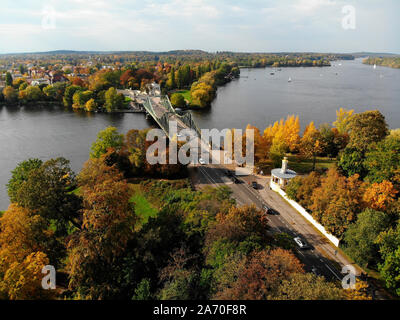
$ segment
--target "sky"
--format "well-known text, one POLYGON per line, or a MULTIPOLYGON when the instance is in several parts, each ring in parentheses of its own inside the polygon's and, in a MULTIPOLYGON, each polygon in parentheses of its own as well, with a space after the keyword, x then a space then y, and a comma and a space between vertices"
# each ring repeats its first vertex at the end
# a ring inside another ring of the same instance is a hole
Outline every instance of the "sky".
POLYGON ((158 51, 197 49, 208 51, 263 52, 356 52, 363 51, 400 53, 400 18, 400 0, 200 0, 98 0, 2 0, 0 11, 0 53, 51 51, 52 50, 135 51, 139 50, 158 51))

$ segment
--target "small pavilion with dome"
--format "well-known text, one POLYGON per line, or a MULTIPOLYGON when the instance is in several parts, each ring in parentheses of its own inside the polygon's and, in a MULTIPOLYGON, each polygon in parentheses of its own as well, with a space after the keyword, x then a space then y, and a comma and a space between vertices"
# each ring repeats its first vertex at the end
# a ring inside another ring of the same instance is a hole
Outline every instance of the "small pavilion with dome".
POLYGON ((282 167, 273 169, 271 172, 270 186, 272 190, 282 189, 287 185, 289 181, 297 176, 296 172, 290 169, 288 169, 288 160, 286 156, 282 161, 282 167))

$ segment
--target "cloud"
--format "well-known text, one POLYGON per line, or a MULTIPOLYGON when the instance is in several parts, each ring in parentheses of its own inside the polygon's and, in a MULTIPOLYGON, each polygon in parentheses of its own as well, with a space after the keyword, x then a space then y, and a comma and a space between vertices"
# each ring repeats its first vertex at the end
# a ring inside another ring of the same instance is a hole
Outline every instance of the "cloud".
POLYGON ((385 7, 374 0, 353 1, 357 11, 357 29, 351 32, 347 32, 341 28, 342 6, 350 2, 346 0, 115 0, 111 1, 95 0, 2 0, 2 9, 0 13, 0 32, 4 45, 0 48, 1 52, 38 51, 61 49, 90 50, 155 50, 192 49, 246 51, 350 51, 359 49, 400 51, 400 42, 396 32, 400 28, 400 23, 396 15, 400 8, 400 2, 396 0, 385 0, 385 7), (44 30, 41 26, 44 6, 54 7, 56 29, 44 30))
POLYGON ((298 2, 292 6, 297 11, 301 13, 308 14, 312 14, 323 7, 332 6, 336 5, 336 1, 328 0, 298 0, 298 2))

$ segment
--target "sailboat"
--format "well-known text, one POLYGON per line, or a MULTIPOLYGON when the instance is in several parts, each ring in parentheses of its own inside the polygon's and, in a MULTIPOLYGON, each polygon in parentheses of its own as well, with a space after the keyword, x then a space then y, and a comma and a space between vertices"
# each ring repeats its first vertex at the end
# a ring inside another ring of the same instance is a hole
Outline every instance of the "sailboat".
POLYGON ((375 63, 373 67, 375 70, 377 67, 377 65, 375 63))
POLYGON ((289 77, 288 82, 291 82, 292 81, 291 77, 289 77))

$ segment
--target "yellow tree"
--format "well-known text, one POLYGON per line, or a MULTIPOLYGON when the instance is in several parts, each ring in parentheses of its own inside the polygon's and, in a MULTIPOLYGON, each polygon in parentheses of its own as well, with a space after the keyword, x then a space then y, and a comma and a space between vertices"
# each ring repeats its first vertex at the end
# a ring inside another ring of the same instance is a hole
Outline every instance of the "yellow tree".
POLYGON ((300 141, 300 125, 298 116, 290 115, 292 116, 288 116, 285 122, 284 127, 283 129, 285 142, 291 152, 295 151, 300 141))
POLYGON ((368 293, 367 288, 368 290, 368 283, 364 281, 357 279, 356 281, 355 288, 353 289, 349 288, 344 290, 344 294, 346 299, 349 300, 372 300, 372 298, 368 293))
POLYGON ((391 182, 385 180, 380 183, 374 183, 367 188, 364 194, 363 199, 367 206, 373 209, 378 210, 385 210, 389 205, 395 201, 398 191, 396 190, 391 182))
POLYGON ((54 291, 50 290, 46 290, 42 288, 41 283, 44 276, 42 273, 42 268, 50 263, 45 253, 41 252, 34 252, 29 255, 21 262, 13 262, 5 272, 3 281, 0 282, 0 293, 7 295, 10 300, 27 300, 48 299, 52 298, 54 291))
POLYGON ((348 125, 351 118, 354 112, 354 110, 348 110, 341 108, 340 109, 336 111, 336 116, 337 118, 335 122, 333 122, 333 126, 337 128, 340 134, 343 134, 348 133, 348 125))
POLYGON ((320 133, 316 128, 313 121, 305 128, 303 136, 300 141, 299 148, 300 153, 307 158, 313 158, 313 170, 315 170, 316 158, 317 154, 322 152, 322 149, 320 133))
POLYGON ((46 251, 46 243, 52 235, 51 231, 46 230, 47 225, 42 217, 37 215, 32 216, 29 211, 15 205, 13 203, 0 219, 0 298, 11 299, 37 299, 48 298, 52 295, 41 288, 41 280, 44 276, 41 273, 42 267, 50 263, 47 255, 42 251, 46 251))

